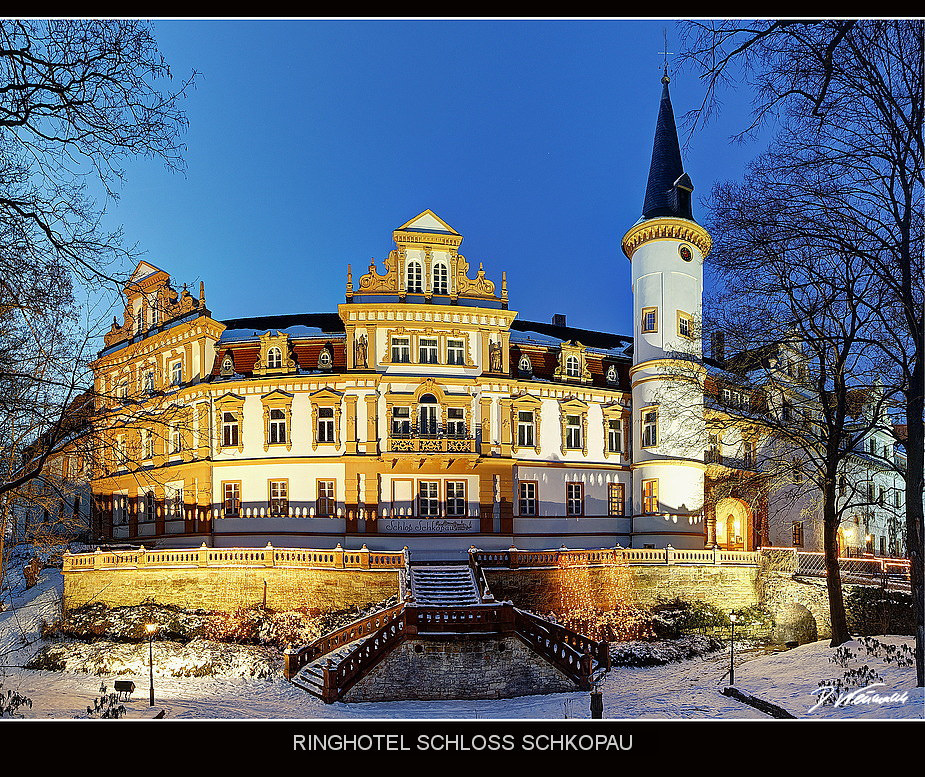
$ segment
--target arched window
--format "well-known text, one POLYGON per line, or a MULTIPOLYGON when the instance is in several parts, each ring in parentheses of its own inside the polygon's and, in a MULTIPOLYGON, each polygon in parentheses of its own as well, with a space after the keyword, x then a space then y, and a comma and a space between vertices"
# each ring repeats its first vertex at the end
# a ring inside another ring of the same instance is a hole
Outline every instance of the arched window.
POLYGON ((433 394, 423 394, 419 401, 418 418, 419 435, 436 435, 438 432, 438 415, 439 407, 436 399, 433 394))
POLYGON ((269 349, 267 356, 267 368, 280 368, 282 365, 282 354, 280 348, 276 347, 273 347, 269 349))
POLYGON ((423 275, 421 263, 416 261, 410 261, 407 266, 407 277, 406 290, 409 292, 423 292, 423 275))
POLYGON ((433 294, 449 294, 449 275, 447 265, 441 262, 433 264, 433 294))
POLYGON ((578 358, 573 355, 569 355, 566 360, 565 370, 567 377, 580 377, 580 363, 578 358))

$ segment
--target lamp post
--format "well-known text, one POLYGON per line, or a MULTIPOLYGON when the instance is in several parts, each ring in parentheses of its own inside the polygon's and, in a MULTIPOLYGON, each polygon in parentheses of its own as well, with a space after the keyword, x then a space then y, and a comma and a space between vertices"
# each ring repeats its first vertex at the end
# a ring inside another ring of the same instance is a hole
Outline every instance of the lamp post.
POLYGON ((730 677, 730 685, 735 685, 734 668, 734 649, 735 625, 739 620, 739 616, 733 611, 729 615, 731 626, 730 655, 730 669, 729 673, 730 677))
POLYGON ((149 687, 149 705, 153 707, 155 703, 154 698, 153 671, 153 638, 157 628, 156 624, 150 623, 146 623, 145 628, 149 636, 149 678, 150 682, 149 687))

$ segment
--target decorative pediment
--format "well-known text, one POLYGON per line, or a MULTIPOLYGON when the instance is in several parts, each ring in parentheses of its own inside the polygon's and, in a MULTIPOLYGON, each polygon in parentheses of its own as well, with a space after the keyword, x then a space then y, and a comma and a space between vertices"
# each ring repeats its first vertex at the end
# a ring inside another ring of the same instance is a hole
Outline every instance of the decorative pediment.
POLYGON ((592 378, 588 364, 586 348, 579 341, 569 341, 561 343, 558 364, 553 376, 557 380, 579 383, 591 383, 592 378))
POLYGON ((258 376, 288 374, 296 371, 296 363, 290 339, 288 334, 271 330, 259 336, 260 346, 260 352, 253 369, 253 375, 258 376))

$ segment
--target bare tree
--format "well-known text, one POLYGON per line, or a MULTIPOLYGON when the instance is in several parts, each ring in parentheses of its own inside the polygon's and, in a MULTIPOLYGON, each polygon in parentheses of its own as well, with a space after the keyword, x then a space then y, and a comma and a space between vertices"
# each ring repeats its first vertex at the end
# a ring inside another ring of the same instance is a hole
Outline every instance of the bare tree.
MULTIPOLYGON (((83 396, 93 388, 88 367, 101 324, 92 302, 105 285, 121 287, 121 275, 137 251, 123 243, 122 235, 103 226, 106 204, 117 198, 127 159, 147 156, 176 171, 182 167, 181 134, 187 123, 181 104, 194 76, 173 84, 170 69, 158 49, 150 24, 136 20, 0 20, 0 501, 48 492, 29 484, 43 477, 49 462, 91 424, 75 423, 75 401, 88 413, 83 396)), ((49 476, 44 485, 62 489, 63 479, 49 476)))
POLYGON ((925 187, 925 140, 923 134, 923 50, 925 46, 925 21, 919 19, 794 21, 790 20, 730 21, 686 24, 686 60, 700 71, 707 85, 703 106, 695 118, 706 119, 717 107, 721 86, 745 81, 756 96, 751 120, 738 135, 740 139, 772 121, 777 122, 790 155, 777 172, 793 184, 798 194, 804 171, 825 175, 830 194, 817 207, 837 208, 851 228, 844 232, 821 232, 814 237, 821 252, 838 252, 858 258, 887 294, 878 307, 883 320, 873 347, 880 349, 890 393, 900 398, 908 463, 905 473, 906 547, 909 556, 916 617, 917 684, 925 686, 925 611, 923 555, 923 477, 925 470, 925 325, 923 318, 923 191, 925 187))

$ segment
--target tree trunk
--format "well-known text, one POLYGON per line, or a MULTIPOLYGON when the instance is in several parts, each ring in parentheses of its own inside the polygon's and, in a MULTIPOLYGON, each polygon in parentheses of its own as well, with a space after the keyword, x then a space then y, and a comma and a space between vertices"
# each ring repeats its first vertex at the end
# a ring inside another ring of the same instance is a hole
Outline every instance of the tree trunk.
POLYGON ((925 480, 925 431, 923 385, 925 381, 925 352, 920 344, 910 383, 913 388, 907 394, 906 412, 907 428, 906 446, 907 462, 905 500, 906 524, 906 553, 910 560, 911 590, 915 619, 916 684, 920 687, 925 686, 925 582, 923 570, 923 512, 923 488, 925 480))
POLYGON ((831 626, 831 647, 836 647, 850 640, 851 636, 848 630, 838 559, 837 523, 834 505, 826 498, 823 510, 823 533, 827 589, 831 626))

